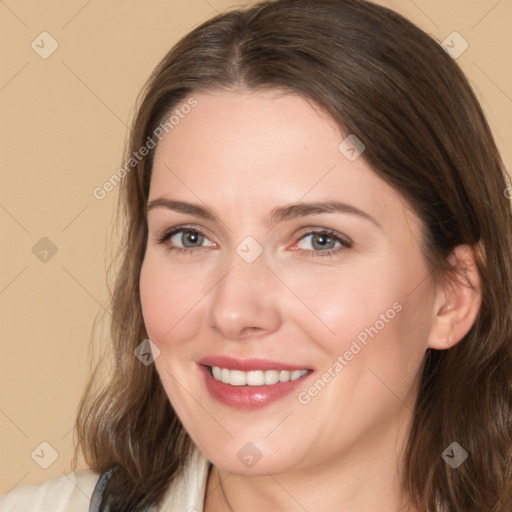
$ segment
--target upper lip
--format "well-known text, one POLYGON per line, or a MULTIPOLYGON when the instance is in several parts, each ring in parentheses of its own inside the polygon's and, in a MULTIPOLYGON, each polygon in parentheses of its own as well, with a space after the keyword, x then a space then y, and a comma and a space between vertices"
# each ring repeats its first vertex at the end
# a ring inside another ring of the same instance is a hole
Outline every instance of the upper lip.
POLYGON ((198 361, 199 364, 212 367, 217 367, 235 370, 245 371, 260 370, 286 370, 291 371, 308 369, 307 366, 292 365, 292 364, 281 362, 255 358, 249 359, 235 359, 231 357, 223 356, 209 356, 198 361))

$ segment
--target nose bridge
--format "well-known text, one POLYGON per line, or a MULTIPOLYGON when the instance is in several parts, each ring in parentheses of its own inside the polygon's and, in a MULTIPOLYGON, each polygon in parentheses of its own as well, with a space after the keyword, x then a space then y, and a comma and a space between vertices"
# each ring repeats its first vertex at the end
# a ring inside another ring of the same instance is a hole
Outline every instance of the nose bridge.
POLYGON ((267 267, 262 246, 254 239, 247 237, 232 251, 226 259, 225 272, 222 277, 212 291, 208 311, 208 320, 210 325, 218 330, 227 338, 234 339, 244 336, 244 332, 258 330, 263 331, 271 331, 278 328, 280 318, 278 301, 274 291, 277 284, 273 275, 267 267))

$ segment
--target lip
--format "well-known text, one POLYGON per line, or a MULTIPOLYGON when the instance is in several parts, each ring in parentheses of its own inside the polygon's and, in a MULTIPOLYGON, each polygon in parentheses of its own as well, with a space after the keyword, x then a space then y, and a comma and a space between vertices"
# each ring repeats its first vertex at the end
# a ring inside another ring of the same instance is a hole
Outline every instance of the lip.
POLYGON ((222 368, 245 371, 258 370, 286 370, 290 371, 308 369, 306 366, 302 366, 292 365, 285 363, 263 359, 236 359, 225 356, 212 356, 201 359, 198 363, 202 365, 213 367, 214 366, 222 368))
POLYGON ((211 374, 210 367, 215 366, 236 370, 246 371, 257 370, 285 370, 289 371, 307 369, 303 366, 298 366, 261 359, 254 359, 238 360, 226 356, 206 357, 197 363, 203 376, 206 387, 211 397, 223 404, 237 409, 250 410, 260 409, 283 399, 291 394, 300 386, 304 384, 305 379, 309 378, 314 371, 310 370, 305 376, 293 381, 281 382, 272 385, 252 386, 232 386, 215 380, 211 374))

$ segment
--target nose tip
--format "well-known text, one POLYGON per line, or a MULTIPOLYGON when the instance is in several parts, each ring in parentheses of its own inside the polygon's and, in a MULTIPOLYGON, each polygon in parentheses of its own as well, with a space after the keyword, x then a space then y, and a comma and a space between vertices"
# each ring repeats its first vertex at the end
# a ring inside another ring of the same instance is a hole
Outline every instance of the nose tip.
POLYGON ((240 340, 257 337, 265 333, 264 329, 259 327, 247 326, 242 326, 240 321, 235 319, 226 321, 224 320, 220 326, 216 324, 212 326, 222 338, 230 340, 240 340))

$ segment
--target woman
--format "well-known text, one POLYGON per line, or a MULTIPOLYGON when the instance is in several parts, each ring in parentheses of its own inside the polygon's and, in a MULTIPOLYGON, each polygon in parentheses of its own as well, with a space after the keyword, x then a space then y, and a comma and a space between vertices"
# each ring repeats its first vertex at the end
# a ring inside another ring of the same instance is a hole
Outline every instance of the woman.
MULTIPOLYGON (((141 97, 127 155, 134 162, 120 175, 126 226, 121 265, 112 303, 113 367, 99 366, 82 401, 77 424, 78 443, 91 469, 75 481, 89 508, 70 497, 69 509, 116 512, 153 510, 224 511, 282 510, 504 512, 512 508, 512 228, 504 167, 479 104, 459 68, 435 41, 393 11, 359 0, 280 0, 217 16, 192 31, 175 46, 155 69, 141 97)), ((6 499, 22 499, 30 491, 18 490, 6 499)), ((51 505, 38 486, 31 491, 51 505)))

